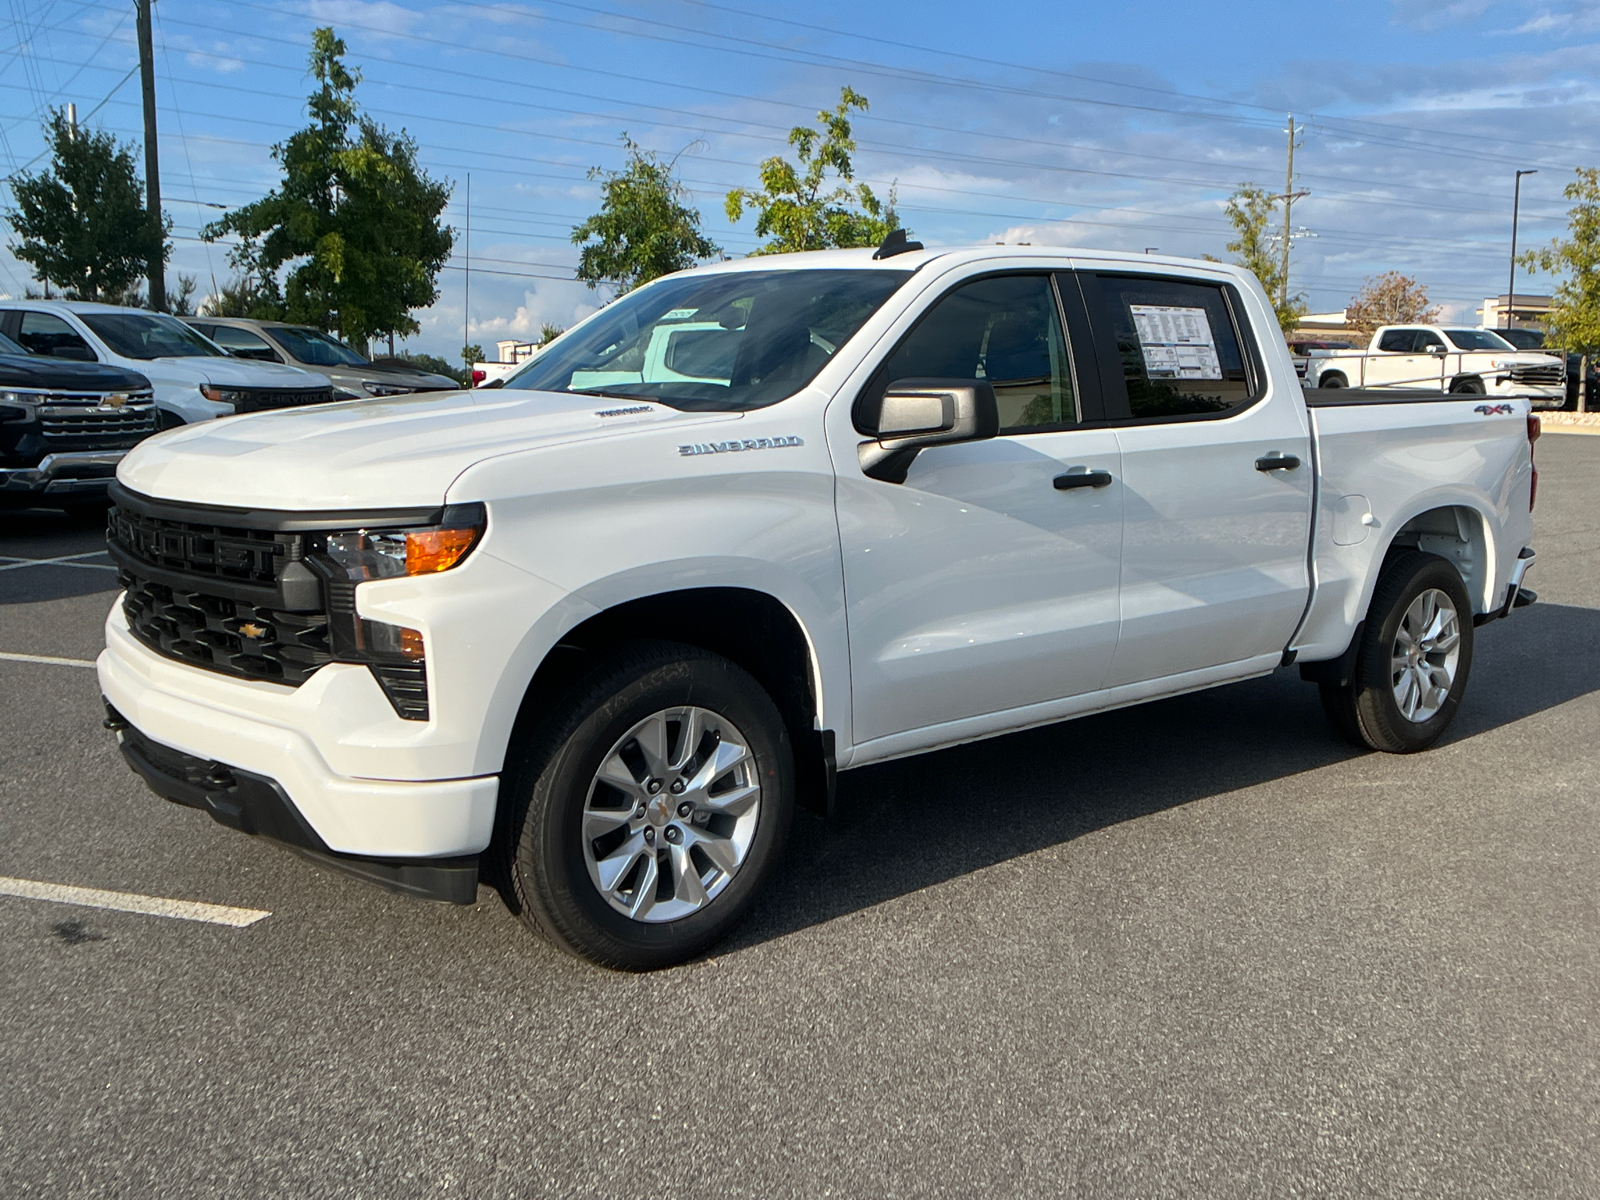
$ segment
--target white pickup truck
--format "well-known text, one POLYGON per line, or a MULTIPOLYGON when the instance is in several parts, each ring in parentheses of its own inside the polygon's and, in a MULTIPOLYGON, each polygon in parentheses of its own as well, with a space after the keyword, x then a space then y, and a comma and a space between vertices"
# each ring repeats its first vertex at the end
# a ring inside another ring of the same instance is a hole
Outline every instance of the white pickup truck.
POLYGON ((1536 423, 1525 400, 1349 390, 1304 392, 1256 279, 1221 263, 1021 247, 926 250, 898 236, 879 249, 754 258, 679 273, 635 290, 587 319, 500 388, 317 406, 182 429, 143 443, 120 464, 108 541, 125 589, 109 615, 98 677, 126 760, 159 794, 403 892, 471 903, 482 867, 528 924, 569 950, 613 966, 648 969, 698 954, 727 932, 771 873, 795 804, 828 810, 836 771, 1268 673, 1294 661, 1319 686, 1334 730, 1362 745, 1402 753, 1430 746, 1451 722, 1468 679, 1476 627, 1529 601, 1536 423))
POLYGON ((1520 350, 1492 330, 1428 325, 1380 326, 1366 350, 1312 350, 1307 357, 1303 386, 1326 388, 1346 387, 1427 389, 1458 394, 1527 399, 1534 408, 1561 408, 1566 398, 1566 371, 1564 359, 1547 353, 1520 350))

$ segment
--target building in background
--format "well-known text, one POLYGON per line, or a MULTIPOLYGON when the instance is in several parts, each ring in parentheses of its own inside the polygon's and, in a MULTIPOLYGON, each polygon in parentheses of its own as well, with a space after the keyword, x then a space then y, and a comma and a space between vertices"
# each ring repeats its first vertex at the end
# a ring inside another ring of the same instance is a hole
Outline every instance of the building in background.
MULTIPOLYGON (((1534 295, 1517 292, 1509 326, 1515 328, 1544 329, 1551 305, 1551 297, 1547 295, 1534 295)), ((1507 328, 1507 309, 1511 302, 1509 293, 1484 299, 1482 307, 1477 310, 1481 318, 1481 325, 1487 328, 1507 328)))

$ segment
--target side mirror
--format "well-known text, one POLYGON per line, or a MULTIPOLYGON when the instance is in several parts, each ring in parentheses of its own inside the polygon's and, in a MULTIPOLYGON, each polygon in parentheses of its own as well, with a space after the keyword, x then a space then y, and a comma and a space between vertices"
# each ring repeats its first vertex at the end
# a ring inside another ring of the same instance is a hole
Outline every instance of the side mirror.
POLYGON ((992 385, 986 381, 965 379, 912 378, 893 381, 875 405, 866 405, 857 428, 873 437, 857 447, 863 474, 885 482, 903 483, 913 461, 922 448, 992 438, 999 432, 998 406, 992 385))
POLYGON ((1447 352, 1447 348, 1440 344, 1432 344, 1427 347, 1427 354, 1438 356, 1444 356, 1447 352))

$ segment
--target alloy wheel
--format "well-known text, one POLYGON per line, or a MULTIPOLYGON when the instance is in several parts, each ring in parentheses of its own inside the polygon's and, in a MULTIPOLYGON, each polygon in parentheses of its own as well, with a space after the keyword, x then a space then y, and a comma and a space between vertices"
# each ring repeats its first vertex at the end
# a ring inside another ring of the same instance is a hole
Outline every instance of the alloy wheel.
POLYGON ((1413 723, 1423 723, 1436 715, 1450 694, 1459 663, 1461 632, 1455 604, 1443 590, 1431 588, 1420 593, 1407 608, 1398 628, 1391 654, 1391 682, 1396 703, 1402 716, 1413 723))

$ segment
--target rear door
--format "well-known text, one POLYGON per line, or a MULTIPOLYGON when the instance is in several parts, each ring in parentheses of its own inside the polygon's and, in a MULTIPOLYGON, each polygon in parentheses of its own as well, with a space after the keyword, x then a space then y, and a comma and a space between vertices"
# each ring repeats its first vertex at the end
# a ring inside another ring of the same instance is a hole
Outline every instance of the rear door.
POLYGON ((1308 551, 1314 474, 1305 409, 1294 376, 1275 381, 1266 370, 1243 294, 1229 281, 1086 269, 1078 278, 1092 322, 1108 421, 1116 430, 1122 460, 1123 528, 1120 599, 1121 631, 1104 686, 1130 684, 1279 654, 1292 635, 1309 595, 1308 551))
POLYGON ((1417 386, 1416 380, 1427 371, 1436 369, 1436 365, 1426 354, 1418 354, 1418 336, 1425 331, 1410 328, 1390 329, 1381 335, 1377 349, 1379 353, 1371 355, 1366 360, 1365 386, 1417 386))

